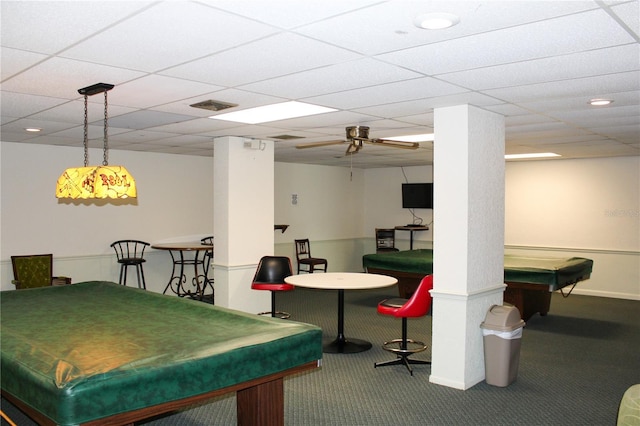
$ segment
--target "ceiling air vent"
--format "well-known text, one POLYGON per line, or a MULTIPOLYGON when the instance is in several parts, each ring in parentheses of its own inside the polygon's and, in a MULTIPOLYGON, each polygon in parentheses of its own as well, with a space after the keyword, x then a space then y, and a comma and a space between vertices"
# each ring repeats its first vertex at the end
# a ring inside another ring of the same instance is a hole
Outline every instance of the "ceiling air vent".
POLYGON ((270 137, 271 139, 288 140, 301 139, 305 137, 290 135, 285 134, 283 135, 272 136, 270 137))
POLYGON ((218 111, 238 106, 237 104, 228 103, 220 101, 210 100, 199 102, 189 106, 196 108, 204 109, 212 111, 218 111))

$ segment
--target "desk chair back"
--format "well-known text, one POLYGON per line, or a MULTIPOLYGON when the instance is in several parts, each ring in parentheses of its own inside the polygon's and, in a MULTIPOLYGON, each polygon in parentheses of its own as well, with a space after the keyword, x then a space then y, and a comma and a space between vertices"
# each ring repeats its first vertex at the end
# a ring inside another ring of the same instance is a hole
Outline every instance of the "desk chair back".
POLYGON ((115 251, 117 258, 117 263, 121 265, 120 268, 119 284, 126 286, 127 276, 127 270, 128 266, 134 266, 136 270, 139 288, 146 289, 146 285, 142 265, 145 261, 144 256, 145 249, 151 244, 147 242, 139 240, 119 240, 112 243, 111 246, 115 251))
POLYGON ((395 247, 395 229, 391 228, 376 228, 376 252, 400 251, 395 247))
POLYGON ((37 255, 11 256, 14 278, 12 282, 16 287, 17 290, 29 288, 34 288, 51 286, 53 278, 52 267, 52 254, 43 254, 37 255))
POLYGON ((301 272, 305 272, 312 273, 316 270, 320 270, 326 272, 328 264, 327 260, 323 258, 316 258, 311 255, 309 239, 295 239, 297 265, 298 264, 297 270, 298 274, 301 272))

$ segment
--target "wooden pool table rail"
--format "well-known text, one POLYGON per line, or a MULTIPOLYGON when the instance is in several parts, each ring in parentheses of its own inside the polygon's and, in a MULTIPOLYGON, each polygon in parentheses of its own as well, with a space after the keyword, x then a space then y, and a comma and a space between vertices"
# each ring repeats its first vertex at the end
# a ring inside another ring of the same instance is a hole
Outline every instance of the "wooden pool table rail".
MULTIPOLYGON (((84 426, 131 425, 135 422, 171 412, 232 392, 236 392, 237 422, 238 426, 254 426, 258 425, 271 426, 284 426, 284 377, 296 374, 316 368, 320 366, 320 361, 315 361, 262 377, 198 395, 111 416, 81 424, 84 426)), ((47 426, 57 425, 50 418, 35 410, 20 400, 3 391, 2 396, 12 403, 40 425, 47 426)))

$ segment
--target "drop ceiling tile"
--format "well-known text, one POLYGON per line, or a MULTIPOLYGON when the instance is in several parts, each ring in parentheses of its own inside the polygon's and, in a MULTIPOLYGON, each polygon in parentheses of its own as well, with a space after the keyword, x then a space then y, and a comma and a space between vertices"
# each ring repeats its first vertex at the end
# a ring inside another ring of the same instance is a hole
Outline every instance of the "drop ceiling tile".
POLYGON ((428 77, 421 78, 382 84, 370 87, 366 87, 317 97, 305 98, 308 102, 324 105, 328 105, 334 108, 343 109, 349 109, 360 108, 368 106, 430 98, 460 93, 469 91, 466 89, 428 77))
POLYGON ((617 2, 611 5, 611 10, 640 38, 640 4, 636 1, 619 4, 616 4, 617 2))
POLYGON ((109 93, 109 99, 111 103, 128 107, 147 108, 168 103, 172 103, 179 99, 191 98, 195 96, 220 90, 219 86, 152 74, 120 85, 113 89, 109 93))
POLYGON ((357 88, 393 82, 413 78, 422 77, 418 74, 396 66, 387 64, 369 58, 365 58, 360 60, 352 61, 302 72, 291 75, 242 86, 241 89, 276 96, 284 96, 291 99, 299 99, 357 88))
POLYGON ((158 3, 149 8, 71 48, 63 53, 68 57, 98 63, 150 72, 157 71, 266 36, 275 32, 274 28, 248 19, 221 11, 193 2, 170 2, 158 3), (119 46, 113 49, 104 49, 104 46, 119 46))
POLYGON ((0 68, 1 76, 1 82, 20 72, 47 58, 46 55, 14 49, 2 47, 1 50, 1 59, 2 67, 0 68))
POLYGON ((158 126, 163 126, 169 124, 178 123, 193 120, 192 116, 173 114, 164 112, 147 110, 141 110, 139 111, 133 112, 115 117, 109 119, 109 125, 113 127, 128 129, 134 129, 139 130, 152 128, 158 126))
POLYGON ((219 85, 232 87, 264 80, 297 72, 356 59, 360 56, 348 50, 289 33, 275 35, 194 61, 165 70, 161 74, 219 85))
POLYGON ((617 24, 612 25, 612 18, 601 10, 596 10, 499 30, 427 45, 382 55, 377 58, 393 63, 430 75, 435 75, 560 55, 637 42, 634 38, 617 24), (491 46, 491 48, 478 48, 481 46, 491 46), (430 61, 424 58, 438 58, 430 61))
MULTIPOLYGON (((183 99, 179 101, 154 107, 154 109, 169 112, 181 114, 188 114, 201 117, 208 117, 217 114, 218 112, 191 107, 190 105, 207 100, 213 100, 236 104, 239 106, 232 108, 239 109, 252 108, 286 101, 287 99, 276 97, 235 89, 223 89, 208 93, 201 94, 197 96, 183 99)), ((223 112, 228 112, 233 110, 227 110, 223 112)))
POLYGON ((577 78, 631 71, 640 70, 640 44, 632 44, 565 55, 489 67, 439 75, 439 79, 475 90, 481 90, 531 84, 552 81, 565 81, 577 78))
POLYGON ((35 52, 52 54, 80 41, 133 13, 147 7, 152 2, 134 1, 117 2, 117 7, 111 2, 86 1, 78 2, 43 1, 1 1, 2 20, 1 35, 2 45, 35 52), (32 31, 35 27, 39 31, 32 31))
POLYGON ((508 102, 516 103, 523 102, 531 102, 535 100, 542 100, 546 99, 551 100, 555 98, 584 96, 584 103, 593 98, 600 97, 602 93, 607 93, 618 92, 632 88, 635 90, 640 90, 640 72, 635 72, 617 73, 617 74, 583 78, 566 81, 542 83, 509 88, 495 89, 483 91, 486 94, 508 102))
POLYGON ((0 99, 0 103, 3 116, 5 115, 16 117, 28 116, 44 110, 52 108, 63 103, 68 102, 67 100, 53 97, 31 95, 29 94, 17 93, 8 91, 3 91, 0 99))
POLYGON ((595 4, 588 2, 548 2, 545 7, 528 7, 527 2, 483 2, 480 6, 477 2, 461 1, 387 1, 350 13, 346 13, 314 23, 295 30, 311 37, 330 41, 333 45, 342 46, 369 55, 378 54, 436 42, 449 38, 453 39, 503 28, 594 8, 595 4), (416 16, 426 13, 443 11, 460 16, 461 23, 444 31, 431 31, 419 29, 412 24, 416 16))
POLYGON ((216 0, 214 7, 241 15, 282 28, 290 29, 316 21, 321 20, 353 10, 362 8, 379 2, 379 0, 364 0, 334 1, 305 1, 303 8, 291 8, 291 0, 271 0, 267 2, 260 0, 245 0, 241 1, 233 0, 222 1, 216 0))
POLYGON ((82 97, 77 90, 100 82, 118 85, 124 82, 140 77, 141 73, 124 69, 54 57, 47 60, 1 83, 3 91, 37 94, 41 96, 47 96, 65 99, 76 99, 82 97), (55 76, 55 84, 52 84, 51 76, 55 76))

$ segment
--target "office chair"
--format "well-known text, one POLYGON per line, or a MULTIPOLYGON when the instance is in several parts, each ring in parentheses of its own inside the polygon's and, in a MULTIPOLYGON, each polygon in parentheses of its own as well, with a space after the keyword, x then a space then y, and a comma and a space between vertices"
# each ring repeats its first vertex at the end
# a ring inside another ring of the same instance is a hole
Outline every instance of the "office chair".
POLYGON ((288 257, 280 256, 263 256, 259 263, 250 288, 257 290, 266 290, 271 291, 271 311, 258 313, 261 315, 269 314, 273 317, 278 317, 282 319, 286 319, 290 317, 289 313, 276 310, 275 303, 275 295, 277 291, 292 291, 295 287, 291 284, 285 283, 284 279, 289 276, 293 275, 292 270, 291 262, 288 257))
POLYGON ((381 314, 390 315, 402 319, 402 338, 384 342, 383 349, 394 353, 398 356, 393 360, 375 363, 373 367, 404 364, 413 376, 413 371, 410 364, 432 364, 429 361, 410 359, 409 355, 426 350, 427 346, 422 342, 408 339, 407 334, 407 318, 412 317, 420 317, 426 315, 430 310, 432 299, 429 291, 433 288, 433 275, 428 275, 423 278, 414 294, 409 299, 395 298, 384 300, 378 304, 377 312, 381 314))
POLYGON ((310 244, 309 239, 296 239, 295 242, 296 249, 297 269, 298 274, 301 272, 313 273, 314 271, 319 270, 326 272, 328 264, 327 259, 312 257, 310 251, 310 244), (305 268, 301 268, 304 264, 305 268))
POLYGON ((136 270, 138 282, 138 287, 146 290, 146 284, 142 264, 147 261, 143 258, 145 249, 149 246, 148 242, 137 240, 119 240, 112 243, 111 246, 117 254, 117 262, 121 265, 119 279, 119 284, 126 286, 127 276, 127 268, 130 266, 134 266, 136 270))

